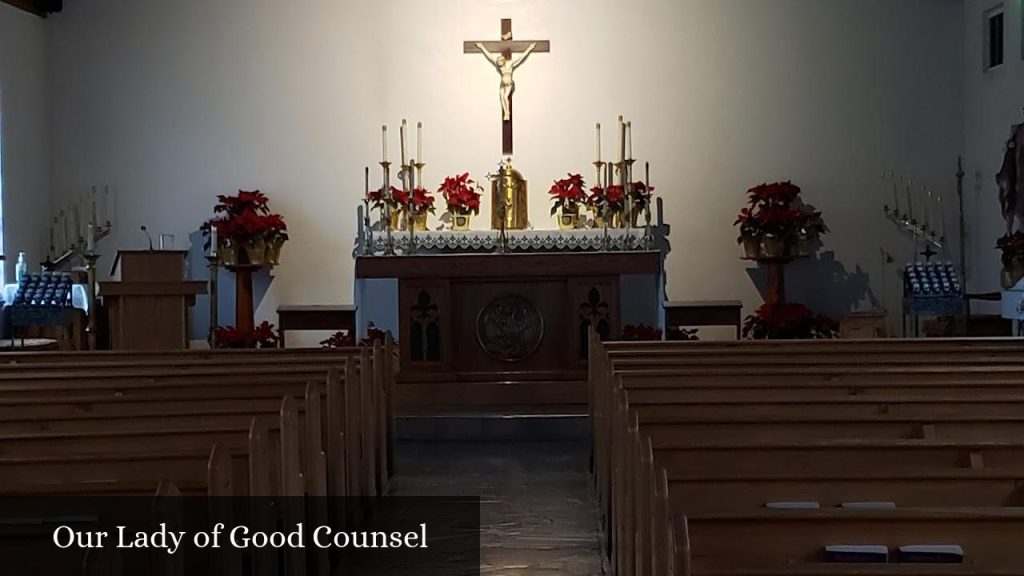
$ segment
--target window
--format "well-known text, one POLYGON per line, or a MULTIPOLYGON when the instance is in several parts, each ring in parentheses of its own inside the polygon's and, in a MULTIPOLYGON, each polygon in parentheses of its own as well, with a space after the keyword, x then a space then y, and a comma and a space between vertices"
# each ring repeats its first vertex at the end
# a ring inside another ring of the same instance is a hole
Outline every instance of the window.
POLYGON ((1005 16, 1003 6, 1000 5, 986 12, 984 20, 985 24, 985 48, 984 52, 985 64, 985 70, 988 71, 1001 66, 1004 62, 1005 16))

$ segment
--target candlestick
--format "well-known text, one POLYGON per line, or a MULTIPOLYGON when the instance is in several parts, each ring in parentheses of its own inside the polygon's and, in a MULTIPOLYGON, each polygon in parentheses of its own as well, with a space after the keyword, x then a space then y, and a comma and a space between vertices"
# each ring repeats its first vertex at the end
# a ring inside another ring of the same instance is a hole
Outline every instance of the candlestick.
POLYGON ((79 242, 82 240, 82 232, 78 202, 75 202, 72 206, 72 224, 75 236, 73 240, 75 246, 80 246, 79 242))
POLYGON ((407 120, 403 119, 401 123, 400 130, 401 161, 401 166, 403 167, 407 166, 406 143, 406 136, 407 120))
POLYGON ((601 124, 597 122, 596 127, 596 162, 600 163, 602 161, 601 130, 601 124))
POLYGON ((387 133, 388 129, 386 125, 382 125, 382 162, 388 162, 388 138, 387 133))
POLYGON ((620 152, 619 157, 620 161, 624 161, 626 156, 626 131, 623 116, 619 116, 618 120, 620 137, 620 152))
POLYGON ((59 213, 59 217, 62 224, 63 233, 62 244, 62 252, 66 252, 70 247, 69 225, 67 216, 62 209, 59 213))
POLYGON ((907 210, 907 214, 908 222, 915 223, 916 221, 914 217, 913 205, 912 190, 912 180, 908 180, 906 188, 907 210))
POLYGON ((931 216, 930 214, 932 206, 932 195, 930 190, 923 186, 922 187, 922 193, 924 204, 923 226, 926 233, 929 231, 931 226, 931 216))
POLYGON ((417 153, 416 155, 420 162, 423 162, 423 126, 422 122, 417 122, 417 153))
POLYGON ((112 226, 110 199, 110 190, 109 186, 104 186, 104 190, 102 198, 102 212, 103 220, 108 228, 112 226))
POLYGON ((90 223, 94 225, 98 225, 97 198, 97 191, 95 186, 91 187, 89 199, 90 203, 90 223))
POLYGON ((55 227, 52 223, 49 229, 49 250, 48 259, 52 259, 53 254, 56 250, 55 241, 55 227))
POLYGON ((937 198, 938 204, 938 234, 941 241, 945 241, 944 210, 943 203, 941 194, 938 194, 937 198))
POLYGON ((898 191, 898 177, 891 170, 890 174, 892 181, 893 194, 894 204, 894 213, 898 218, 900 215, 900 205, 898 191))
POLYGON ((95 226, 93 223, 89 223, 87 227, 86 247, 86 251, 91 254, 95 252, 95 226))
POLYGON ((218 243, 219 245, 218 229, 216 225, 211 226, 210 239, 210 256, 215 259, 218 255, 218 243))
POLYGON ((632 128, 631 121, 626 123, 626 125, 628 148, 627 159, 634 159, 633 153, 632 136, 632 128))

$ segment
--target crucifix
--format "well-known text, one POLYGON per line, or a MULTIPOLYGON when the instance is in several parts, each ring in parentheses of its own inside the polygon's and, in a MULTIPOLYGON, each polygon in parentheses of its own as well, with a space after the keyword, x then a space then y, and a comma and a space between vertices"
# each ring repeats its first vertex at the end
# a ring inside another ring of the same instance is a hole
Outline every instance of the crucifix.
POLYGON ((499 95, 502 108, 503 152, 504 156, 511 156, 513 152, 512 98, 515 88, 513 73, 533 53, 550 53, 550 41, 513 41, 511 19, 501 19, 501 41, 464 41, 464 54, 484 54, 501 76, 499 95))

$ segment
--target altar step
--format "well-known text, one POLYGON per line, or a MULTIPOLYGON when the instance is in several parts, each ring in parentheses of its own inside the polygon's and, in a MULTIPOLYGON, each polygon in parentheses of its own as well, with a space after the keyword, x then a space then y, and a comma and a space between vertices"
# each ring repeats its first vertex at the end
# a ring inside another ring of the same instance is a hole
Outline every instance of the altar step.
POLYGON ((587 415, 574 414, 468 414, 409 416, 398 417, 396 421, 396 435, 399 440, 407 441, 478 442, 503 441, 551 441, 588 440, 590 436, 590 427, 587 415))

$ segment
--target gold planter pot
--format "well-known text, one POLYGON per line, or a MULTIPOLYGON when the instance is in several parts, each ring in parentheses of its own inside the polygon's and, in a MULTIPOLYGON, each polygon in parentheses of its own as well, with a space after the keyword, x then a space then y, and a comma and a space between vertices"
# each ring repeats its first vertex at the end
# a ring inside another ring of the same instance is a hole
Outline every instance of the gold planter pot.
POLYGON ((262 266, 266 265, 266 261, 267 245, 264 239, 260 238, 252 240, 243 247, 248 260, 248 264, 256 266, 262 266))
POLYGON ((1004 266, 1001 271, 1001 285, 1006 290, 1012 289, 1024 276, 1024 262, 1015 261, 1009 266, 1004 266))
POLYGON ((268 266, 280 266, 280 258, 282 249, 285 242, 283 239, 276 239, 266 244, 266 251, 265 260, 268 266))
POLYGON ((465 232, 470 230, 471 220, 471 214, 452 214, 452 229, 455 231, 465 232))
POLYGON ((750 259, 758 259, 761 255, 762 238, 759 236, 750 237, 746 236, 742 238, 742 244, 744 251, 744 257, 750 259))
POLYGON ((427 225, 428 215, 426 212, 421 214, 417 214, 412 217, 413 225, 416 231, 420 232, 424 232, 428 230, 427 225))
POLYGON ((791 243, 788 237, 780 236, 766 235, 763 239, 763 256, 767 258, 778 259, 782 259, 790 257, 791 243))
POLYGON ((577 205, 573 210, 567 211, 564 207, 558 216, 558 222, 560 230, 572 230, 576 229, 579 216, 579 209, 577 205))

